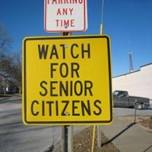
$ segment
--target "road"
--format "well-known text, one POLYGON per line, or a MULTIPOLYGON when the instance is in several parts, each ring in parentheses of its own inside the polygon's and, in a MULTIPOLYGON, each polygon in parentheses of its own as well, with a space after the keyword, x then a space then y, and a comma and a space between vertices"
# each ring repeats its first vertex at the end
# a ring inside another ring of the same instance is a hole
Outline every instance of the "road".
MULTIPOLYGON (((26 126, 22 123, 21 114, 21 97, 17 96, 13 96, 15 97, 4 98, 0 98, 0 152, 43 152, 48 149, 49 146, 53 144, 57 145, 61 139, 61 135, 62 135, 61 131, 61 127, 35 126, 26 126)), ((114 115, 131 115, 135 112, 134 111, 133 109, 126 109, 114 108, 114 115)), ((151 110, 138 110, 137 113, 143 115, 150 115, 152 112, 151 110)), ((81 127, 74 127, 74 134, 75 134, 84 128, 83 126, 81 127)), ((60 147, 56 147, 54 148, 58 148, 60 147)))
MULTIPOLYGON (((116 116, 133 116, 135 113, 135 109, 133 108, 113 108, 113 114, 116 116)), ((152 109, 147 109, 143 110, 136 110, 137 117, 138 116, 152 116, 152 109)))
MULTIPOLYGON (((0 152, 42 152, 46 151, 53 143, 55 146, 55 151, 58 151, 60 145, 58 144, 62 137, 62 127, 53 126, 25 126, 22 121, 21 110, 21 97, 19 96, 12 96, 14 97, 0 98, 0 152)), ((80 131, 85 128, 84 126, 74 127, 74 134, 76 134, 80 131)))
POLYGON ((0 152, 44 152, 51 144, 55 144, 60 140, 61 136, 61 129, 60 127, 56 127, 36 126, 27 126, 23 125, 21 118, 21 98, 19 97, 14 97, 10 98, 6 98, 0 99, 0 152))

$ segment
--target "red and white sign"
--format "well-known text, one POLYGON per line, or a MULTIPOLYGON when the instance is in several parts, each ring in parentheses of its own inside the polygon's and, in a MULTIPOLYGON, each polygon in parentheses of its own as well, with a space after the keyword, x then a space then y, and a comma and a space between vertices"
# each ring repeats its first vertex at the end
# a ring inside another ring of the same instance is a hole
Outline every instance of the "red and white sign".
POLYGON ((44 0, 44 21, 45 31, 50 32, 63 32, 86 31, 87 27, 87 0, 44 0))

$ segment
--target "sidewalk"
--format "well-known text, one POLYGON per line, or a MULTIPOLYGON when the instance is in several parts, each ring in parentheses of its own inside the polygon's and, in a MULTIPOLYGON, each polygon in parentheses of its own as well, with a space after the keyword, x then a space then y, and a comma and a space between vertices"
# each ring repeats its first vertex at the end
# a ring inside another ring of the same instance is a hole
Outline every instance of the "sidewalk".
MULTIPOLYGON (((152 132, 150 132, 136 124, 133 123, 133 119, 130 119, 126 117, 118 117, 114 116, 114 119, 111 125, 107 126, 102 126, 102 131, 106 137, 108 137, 109 141, 111 138, 112 143, 121 151, 119 152, 152 152, 152 132)), ((104 144, 103 145, 104 147, 104 144)))

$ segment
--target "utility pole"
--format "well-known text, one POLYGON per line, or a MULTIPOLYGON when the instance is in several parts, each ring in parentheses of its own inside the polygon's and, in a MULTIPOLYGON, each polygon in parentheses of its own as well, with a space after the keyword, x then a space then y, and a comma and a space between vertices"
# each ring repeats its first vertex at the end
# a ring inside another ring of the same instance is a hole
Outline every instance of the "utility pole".
MULTIPOLYGON (((98 125, 97 127, 96 125, 97 129, 96 133, 97 139, 97 146, 100 147, 101 147, 101 126, 98 125)), ((103 24, 100 24, 100 34, 103 35, 103 24)))
MULTIPOLYGON (((102 0, 102 4, 101 9, 102 7, 101 12, 102 10, 101 15, 101 19, 100 30, 100 34, 103 35, 103 29, 104 25, 103 27, 104 23, 103 25, 104 19, 104 0, 102 0)), ((97 146, 100 147, 101 147, 101 125, 100 127, 98 124, 96 133, 97 137, 97 146)))

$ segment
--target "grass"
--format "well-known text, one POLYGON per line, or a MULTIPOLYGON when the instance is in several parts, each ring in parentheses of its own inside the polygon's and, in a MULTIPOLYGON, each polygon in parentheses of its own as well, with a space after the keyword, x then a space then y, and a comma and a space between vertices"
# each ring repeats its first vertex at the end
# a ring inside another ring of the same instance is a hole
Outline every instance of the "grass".
MULTIPOLYGON (((78 134, 75 136, 74 137, 73 145, 74 151, 75 152, 91 152, 92 138, 92 127, 88 127, 90 128, 87 128, 83 130, 78 134)), ((110 143, 102 147, 97 147, 97 143, 95 140, 95 145, 94 152, 119 152, 119 150, 115 147, 113 143, 110 143)), ((107 141, 108 140, 101 131, 101 139, 103 143, 107 141)))
POLYGON ((147 118, 141 118, 139 122, 140 124, 141 125, 149 129, 152 129, 152 116, 151 116, 147 118))

